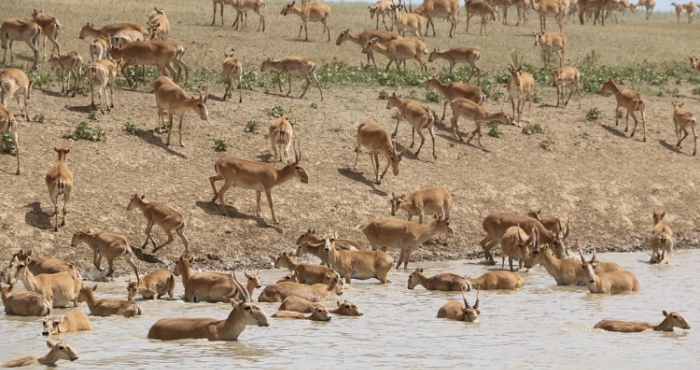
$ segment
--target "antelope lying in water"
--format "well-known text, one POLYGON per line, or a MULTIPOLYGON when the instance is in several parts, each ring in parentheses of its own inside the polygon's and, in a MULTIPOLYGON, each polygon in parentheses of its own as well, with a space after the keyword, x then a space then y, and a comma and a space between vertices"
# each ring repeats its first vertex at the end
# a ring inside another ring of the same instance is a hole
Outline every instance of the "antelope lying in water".
POLYGON ((148 333, 148 339, 173 340, 192 338, 197 339, 204 338, 211 341, 218 340, 237 340, 239 336, 247 326, 252 325, 263 327, 269 326, 268 318, 263 309, 251 303, 250 297, 245 288, 232 273, 235 286, 238 291, 243 292, 245 298, 243 302, 231 302, 233 308, 226 320, 218 320, 211 318, 171 318, 161 319, 152 326, 148 333))
POLYGON ((185 289, 184 301, 189 302, 198 302, 202 301, 219 302, 230 302, 236 291, 236 285, 231 275, 225 273, 213 272, 202 272, 193 274, 190 268, 190 262, 194 262, 194 258, 190 259, 181 256, 174 270, 174 276, 182 276, 182 282, 185 289))
POLYGON ((325 307, 321 306, 316 306, 310 305, 309 309, 311 313, 308 317, 303 313, 292 311, 283 311, 281 310, 276 312, 271 316, 274 318, 305 319, 316 321, 330 321, 331 317, 329 311, 325 307))
POLYGON ((418 285, 424 286, 426 290, 453 291, 457 291, 464 290, 465 285, 468 292, 471 288, 471 287, 466 279, 459 275, 451 273, 442 273, 429 278, 423 272, 423 268, 418 268, 409 275, 408 284, 408 289, 412 290, 418 285))
POLYGON ((10 282, 17 280, 22 280, 27 291, 31 291, 43 295, 50 303, 51 301, 54 307, 67 307, 71 300, 77 308, 76 299, 83 284, 72 272, 60 272, 52 274, 43 274, 36 276, 26 267, 33 260, 29 256, 26 261, 17 264, 13 266, 10 276, 10 282))
POLYGON ((363 280, 367 279, 376 278, 383 284, 390 283, 387 277, 389 271, 393 265, 393 258, 383 251, 352 251, 348 250, 342 251, 337 250, 335 246, 335 239, 327 237, 324 243, 324 250, 332 267, 340 276, 345 278, 345 282, 349 285, 352 278, 363 280))
POLYGON ((279 283, 267 286, 262 292, 258 298, 259 302, 280 302, 290 296, 296 296, 312 302, 320 302, 327 301, 331 296, 343 294, 342 286, 338 277, 334 276, 330 278, 330 284, 318 284, 310 285, 290 283, 279 283))
POLYGON ((524 280, 516 273, 508 271, 494 271, 492 272, 488 272, 476 278, 465 277, 470 286, 475 286, 479 289, 492 290, 520 290, 524 285, 524 280))
MULTIPOLYGON (((291 311, 303 313, 311 313, 311 307, 323 306, 318 303, 309 301, 295 296, 291 296, 284 299, 277 311, 291 311)), ((358 305, 346 300, 343 302, 337 301, 337 308, 335 309, 329 310, 330 313, 345 316, 362 316, 363 314, 358 305)))
POLYGON ((171 300, 174 299, 175 277, 171 272, 163 269, 157 269, 147 275, 139 282, 133 282, 129 280, 127 288, 128 294, 128 300, 132 302, 136 295, 137 294, 141 294, 144 299, 151 299, 156 300, 167 294, 171 300))
MULTIPOLYGON (((556 281, 557 285, 573 285, 586 286, 586 279, 584 270, 580 268, 580 263, 575 259, 561 259, 557 258, 550 253, 546 245, 544 246, 535 245, 526 256, 524 266, 529 269, 538 264, 544 266, 547 271, 556 281)), ((624 270, 618 265, 611 262, 599 262, 599 266, 595 267, 595 272, 598 274, 624 270)))
POLYGON ((596 324, 594 328, 603 330, 628 333, 637 332, 641 332, 650 329, 657 331, 673 331, 675 326, 684 329, 690 329, 690 325, 686 318, 676 312, 668 312, 664 310, 662 312, 665 318, 662 322, 656 325, 645 322, 634 322, 610 320, 603 320, 596 324))
POLYGON ((296 275, 300 283, 305 284, 328 284, 330 278, 336 276, 335 270, 320 265, 305 263, 298 263, 292 259, 292 252, 283 252, 275 259, 274 268, 287 268, 288 270, 296 275))
MULTIPOLYGON (((82 276, 76 267, 64 260, 52 257, 43 257, 38 259, 34 258, 30 258, 32 254, 32 251, 19 250, 18 252, 14 253, 9 263, 9 268, 13 269, 14 265, 21 262, 25 263, 30 272, 31 272, 35 275, 46 274, 52 274, 65 271, 70 272, 80 280, 82 280, 82 276)), ((7 284, 11 283, 9 273, 7 276, 7 284)))
POLYGON ((9 368, 21 367, 39 364, 44 365, 54 365, 59 360, 65 360, 74 361, 78 359, 77 353, 67 344, 61 341, 54 344, 48 340, 46 343, 50 350, 47 354, 41 357, 29 356, 24 357, 6 362, 0 365, 0 367, 9 368))
POLYGON ((596 249, 594 247, 592 257, 590 261, 586 262, 581 249, 579 245, 579 252, 581 260, 581 266, 585 273, 588 288, 591 293, 608 294, 614 294, 639 290, 639 284, 637 279, 631 272, 625 271, 621 271, 598 274, 594 270, 598 265, 596 249))
POLYGON ((13 294, 11 293, 15 285, 11 284, 8 286, 0 286, 0 297, 1 297, 6 315, 29 316, 40 316, 49 315, 52 310, 52 304, 43 296, 34 292, 21 292, 13 294))
POLYGON ((437 318, 446 318, 454 320, 478 323, 480 314, 479 305, 479 294, 480 290, 477 291, 477 295, 475 303, 473 307, 468 304, 463 288, 461 291, 464 302, 463 304, 455 300, 450 300, 439 309, 437 316, 437 318))
POLYGON ((43 321, 43 329, 42 334, 43 336, 56 335, 63 333, 82 331, 91 331, 92 327, 91 323, 87 315, 82 310, 76 310, 69 314, 61 317, 52 317, 46 316, 43 321))
POLYGON ((97 300, 94 296, 94 291, 96 291, 97 285, 91 288, 87 287, 81 288, 77 301, 81 303, 86 302, 90 311, 93 316, 101 316, 122 315, 127 318, 142 314, 143 313, 142 309, 133 302, 125 300, 103 299, 97 300))

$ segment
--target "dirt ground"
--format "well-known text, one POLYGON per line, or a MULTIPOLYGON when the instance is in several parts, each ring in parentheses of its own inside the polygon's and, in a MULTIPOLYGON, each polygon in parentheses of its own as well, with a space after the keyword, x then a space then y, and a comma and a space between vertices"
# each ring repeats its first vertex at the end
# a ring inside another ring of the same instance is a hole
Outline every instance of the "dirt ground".
MULTIPOLYGON (((457 141, 448 126, 436 125, 436 161, 430 156, 430 136, 418 158, 408 149, 398 177, 389 176, 379 185, 374 184, 369 156, 363 151, 357 169, 353 170, 356 127, 364 120, 371 119, 392 131, 396 121, 377 92, 394 89, 367 85, 325 85, 323 102, 312 85, 304 99, 298 99, 302 84, 295 80, 291 98, 258 90, 243 92, 244 105, 222 100, 223 86, 211 85, 208 122, 189 114, 185 118, 182 148, 173 133, 173 147, 165 147, 165 134, 156 133, 157 108, 150 87, 115 91, 115 111, 100 116, 98 124, 106 130, 106 141, 69 140, 61 138, 92 112, 89 95, 65 97, 56 83, 33 91, 28 114, 44 113, 45 123, 20 121, 21 175, 15 177, 15 156, 0 154, 0 246, 5 256, 21 248, 66 259, 87 272, 92 271, 92 253, 86 245, 70 247, 71 236, 75 230, 110 231, 126 236, 135 249, 144 242, 146 222, 139 211, 125 211, 132 194, 145 194, 147 200, 163 202, 184 214, 191 251, 204 262, 197 269, 231 269, 239 262, 247 268, 270 268, 271 257, 292 249, 297 236, 310 227, 322 233, 338 232, 340 236, 367 244, 360 226, 376 218, 390 217, 389 197, 392 193, 408 193, 433 185, 447 188, 455 199, 451 217, 456 236, 446 245, 428 243, 412 257, 411 267, 427 260, 479 257, 483 218, 493 212, 525 213, 530 209, 542 209, 544 214, 570 219, 572 232, 569 240, 604 250, 623 251, 647 249, 647 238, 652 228, 652 210, 664 211, 677 240, 677 248, 699 247, 698 216, 694 205, 700 202, 698 160, 692 153, 692 137, 680 151, 676 150, 670 96, 647 96, 647 143, 642 142, 641 124, 633 140, 614 121, 615 98, 584 94, 580 110, 575 96, 567 109, 555 108, 556 98, 553 86, 536 86, 543 101, 533 105, 532 122, 545 126, 545 134, 525 135, 515 126, 502 126, 503 138, 488 137, 484 127, 483 149, 457 141), (264 112, 278 104, 297 119, 293 135, 300 141, 304 158, 302 164, 311 178, 307 185, 294 179, 274 189, 273 198, 280 225, 272 225, 268 204, 262 199, 263 220, 255 217, 255 195, 253 191, 232 188, 226 195, 230 216, 223 216, 213 202, 208 177, 215 175, 214 162, 224 154, 269 162, 271 153, 266 127, 273 119, 264 112), (43 177, 56 160, 54 146, 72 148, 67 162, 74 175, 74 187, 66 225, 53 232, 50 203, 43 177), (231 146, 225 154, 214 151, 214 139, 225 138, 231 146), (586 121, 586 111, 596 106, 604 113, 600 121, 586 121), (262 123, 259 134, 244 132, 245 123, 254 119, 262 123), (137 124, 138 136, 127 135, 122 128, 127 120, 137 124), (550 143, 551 150, 542 150, 543 140, 550 143)), ((200 34, 210 32, 263 37, 254 32, 258 19, 251 15, 246 33, 235 33, 229 26, 235 12, 228 6, 225 27, 210 28, 211 6, 186 25, 200 34)), ((169 266, 185 250, 179 241, 157 253, 162 263, 139 262, 141 270, 169 266)), ((76 38, 82 20, 73 17, 74 21, 62 20, 67 30, 60 40, 87 53, 87 42, 76 38)), ((219 49, 199 50, 195 40, 181 37, 194 51, 190 56, 194 69, 203 62, 195 53, 216 54, 214 68, 220 68, 219 49)), ((687 109, 698 110, 698 98, 691 94, 692 85, 679 85, 677 100, 685 101, 687 109)), ((280 17, 277 2, 267 7, 268 28, 274 29, 280 17)), ((510 102, 487 100, 485 108, 510 113, 510 102)), ((30 15, 32 6, 10 0, 12 14, 30 15)), ((398 136, 401 143, 411 135, 408 123, 402 121, 398 136)), ((462 135, 472 130, 475 123, 459 120, 462 135)), ((98 22, 124 20, 121 14, 104 16, 98 22)), ((17 45, 14 53, 28 56, 26 45, 17 45)), ((331 37, 335 38, 343 23, 338 17, 331 37)), ((157 227, 153 236, 162 243, 166 237, 157 227)), ((129 273, 124 262, 117 263, 119 273, 129 273)), ((313 42, 310 47, 332 48, 326 43, 313 42)), ((147 16, 149 7, 141 6, 141 19, 147 16)), ((441 113, 442 103, 427 105, 441 113)), ((396 89, 406 96, 412 88, 396 89)), ((316 40, 321 28, 313 26, 316 40)), ((18 113, 15 101, 8 108, 18 113)), ((365 26, 375 25, 367 16, 365 26)), ((444 23, 437 32, 447 33, 444 23)), ((283 41, 284 49, 295 41, 283 41)), ((431 71, 446 67, 431 65, 431 71)))

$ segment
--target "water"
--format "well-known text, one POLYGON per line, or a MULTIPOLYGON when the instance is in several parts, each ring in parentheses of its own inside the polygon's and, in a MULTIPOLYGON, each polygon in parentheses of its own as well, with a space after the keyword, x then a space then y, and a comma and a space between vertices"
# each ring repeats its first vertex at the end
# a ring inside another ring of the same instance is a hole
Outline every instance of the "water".
MULTIPOLYGON (((652 266, 647 263, 649 256, 643 253, 601 254, 598 259, 615 262, 636 274, 640 282, 639 293, 608 296, 591 294, 583 287, 558 287, 542 266, 522 275, 526 282, 524 290, 516 292, 481 292, 481 323, 473 324, 435 318, 439 307, 450 299, 461 299, 458 292, 436 292, 417 287, 412 291, 406 288, 409 270, 392 270, 389 278, 393 283, 383 287, 373 281, 355 282, 340 298, 356 302, 366 314, 359 318, 335 317, 328 323, 272 319, 269 328, 248 327, 236 342, 209 342, 205 340, 187 340, 168 342, 147 340, 146 335, 152 323, 163 317, 212 317, 224 319, 230 311, 229 304, 186 303, 179 301, 138 302, 146 313, 141 317, 130 319, 115 316, 106 318, 91 317, 94 331, 61 335, 81 356, 77 362, 59 361, 59 367, 67 369, 116 369, 121 368, 158 369, 171 365, 181 368, 330 368, 339 369, 376 368, 443 368, 456 366, 515 369, 542 369, 625 368, 648 369, 675 366, 682 369, 694 367, 700 360, 695 344, 700 343, 697 326, 700 322, 697 297, 700 289, 695 282, 694 268, 700 261, 700 251, 677 251, 671 266, 652 266), (666 333, 649 331, 631 334, 612 333, 591 329, 603 318, 659 323, 662 319, 661 310, 678 311, 688 319, 693 329, 666 333)), ((38 318, 20 318, 0 314, 0 362, 28 355, 44 355, 47 351, 38 318)), ((470 260, 420 264, 430 276, 444 271, 477 276, 493 268, 470 260)), ((98 284, 97 297, 126 299, 126 282, 98 284)), ((262 271, 262 283, 271 283, 287 271, 262 271)), ((259 303, 270 316, 280 303, 259 303)), ((56 309, 56 314, 67 314, 73 309, 56 309)), ((472 305, 475 294, 472 290, 467 296, 472 305)), ((183 295, 179 278, 176 295, 183 295)), ((89 312, 84 303, 80 309, 89 312)))

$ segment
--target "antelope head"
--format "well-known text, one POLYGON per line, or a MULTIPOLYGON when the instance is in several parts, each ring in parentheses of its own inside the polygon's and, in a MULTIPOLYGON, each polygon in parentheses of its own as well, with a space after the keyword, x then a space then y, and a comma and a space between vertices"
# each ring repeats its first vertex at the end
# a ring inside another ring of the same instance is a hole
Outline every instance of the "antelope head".
POLYGON ((139 196, 138 194, 134 194, 127 207, 127 211, 130 211, 136 208, 145 203, 144 201, 145 195, 143 195, 139 196))
POLYGON ((74 361, 78 359, 78 355, 69 345, 62 341, 55 344, 50 341, 47 341, 46 344, 52 350, 50 351, 56 358, 70 361, 74 361))
POLYGON ((434 219, 432 223, 435 224, 436 228, 442 233, 446 233, 450 238, 454 236, 454 231, 450 224, 449 216, 445 216, 445 209, 443 205, 440 215, 434 213, 434 219))
POLYGON ((63 322, 64 318, 63 316, 59 318, 60 317, 52 317, 46 316, 42 321, 43 328, 42 335, 45 336, 55 335, 58 334, 60 324, 63 322))
POLYGON ((293 10, 295 3, 295 1, 290 2, 292 3, 288 2, 284 5, 280 14, 284 15, 285 16, 291 11, 293 10))
POLYGON ((402 203, 405 201, 406 196, 407 195, 403 194, 399 196, 396 195, 392 192, 390 200, 390 203, 392 207, 391 212, 391 216, 395 216, 397 211, 401 208, 402 203))
POLYGON ((595 278, 596 274, 594 270, 599 266, 599 262, 597 260, 597 254, 594 246, 592 257, 590 261, 586 262, 584 255, 580 246, 577 241, 578 250, 581 260, 581 266, 584 270, 589 279, 588 282, 591 283, 595 283, 595 278))
POLYGON ((393 175, 398 177, 399 173, 399 165, 407 148, 407 138, 403 146, 403 150, 399 151, 397 146, 397 142, 393 140, 392 145, 390 158, 392 169, 393 175))
POLYGON ((349 36, 349 29, 347 29, 345 30, 340 32, 340 33, 336 41, 336 45, 339 46, 347 40, 349 36))
POLYGON ((679 327, 683 329, 690 329, 690 325, 687 319, 681 315, 682 314, 676 312, 672 312, 668 313, 665 309, 662 313, 666 319, 664 321, 670 320, 671 322, 672 327, 679 327))
POLYGON ((661 213, 658 213, 654 211, 653 213, 653 217, 654 225, 658 224, 658 223, 662 222, 663 219, 665 215, 665 212, 661 213))
POLYGON ((365 54, 372 50, 376 49, 376 45, 379 41, 377 37, 374 37, 366 42, 363 46, 362 51, 362 53, 366 53, 365 54))
POLYGON ((398 107, 403 103, 401 95, 397 94, 394 92, 390 98, 388 100, 387 104, 386 109, 391 109, 395 107, 398 107))
MULTIPOLYGON (((429 62, 433 62, 436 59, 440 49, 434 48, 432 52, 430 53, 429 58, 429 62)), ((434 76, 433 78, 435 78, 434 76)))
POLYGON ((90 31, 94 31, 95 30, 94 26, 95 25, 88 22, 81 28, 80 34, 79 32, 79 37, 81 40, 90 35, 90 31))
POLYGON ((363 316, 363 313, 361 309, 356 304, 346 300, 344 300, 344 302, 337 301, 337 303, 338 309, 342 310, 344 315, 349 316, 363 316))
POLYGON ((293 169, 293 176, 300 180, 303 184, 308 184, 309 180, 309 176, 305 170, 300 164, 302 161, 302 153, 299 142, 298 147, 295 141, 294 145, 295 161, 286 166, 293 169))
POLYGON ((480 310, 479 309, 479 299, 480 287, 478 287, 476 300, 474 306, 470 306, 467 300, 463 287, 460 287, 465 307, 463 311, 465 316, 463 321, 478 323, 479 321, 480 310))
POLYGON ((408 280, 408 284, 407 288, 411 290, 413 290, 419 283, 421 279, 420 278, 423 273, 423 268, 416 268, 415 271, 410 274, 408 280))
POLYGON ((269 321, 267 316, 263 309, 258 306, 253 304, 247 290, 240 282, 233 271, 231 272, 233 279, 234 285, 244 298, 242 302, 231 301, 232 306, 234 311, 238 311, 239 318, 242 318, 246 325, 256 325, 261 327, 265 327, 269 326, 269 321))
POLYGON ((251 273, 252 274, 247 273, 247 271, 243 271, 245 276, 248 280, 248 284, 252 284, 255 288, 261 288, 261 284, 259 272, 255 274, 251 273))
POLYGON ((510 64, 508 67, 510 73, 515 82, 517 88, 521 87, 521 74, 523 70, 524 54, 521 58, 520 64, 518 68, 515 67, 512 59, 511 57, 510 64))
POLYGON ((542 41, 541 39, 544 34, 544 33, 533 31, 533 35, 535 39, 535 46, 538 46, 542 41))
POLYGON ((600 94, 604 95, 609 92, 614 92, 612 91, 618 90, 617 85, 615 80, 611 78, 609 78, 602 86, 600 94))
POLYGON ((526 240, 522 238, 520 231, 520 226, 518 222, 518 230, 517 234, 518 238, 518 247, 523 255, 527 254, 531 246, 533 247, 536 245, 537 241, 536 231, 537 229, 533 227, 531 235, 526 240))

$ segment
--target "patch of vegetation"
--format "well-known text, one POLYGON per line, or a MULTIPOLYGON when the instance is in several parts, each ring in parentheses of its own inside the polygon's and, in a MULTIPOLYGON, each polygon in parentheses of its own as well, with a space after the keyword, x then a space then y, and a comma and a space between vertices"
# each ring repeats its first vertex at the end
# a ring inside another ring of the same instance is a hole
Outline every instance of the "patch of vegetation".
POLYGON ((389 97, 389 93, 385 90, 380 90, 378 97, 379 100, 388 100, 390 96, 389 97))
POLYGON ((580 136, 585 139, 590 139, 591 135, 589 131, 584 131, 580 136))
POLYGON ((393 112, 391 118, 396 120, 397 119, 399 118, 400 112, 397 110, 393 112))
POLYGON ((440 101, 443 97, 439 92, 432 90, 426 92, 425 96, 425 100, 429 102, 433 102, 436 103, 440 101))
POLYGON ((542 99, 540 95, 535 93, 533 96, 532 101, 533 103, 537 104, 541 103, 543 99, 542 99))
POLYGON ((533 124, 525 125, 522 129, 522 133, 527 135, 538 134, 542 134, 545 132, 545 128, 539 123, 535 123, 537 124, 533 124))
POLYGON ((500 123, 494 123, 490 125, 488 133, 488 136, 496 138, 502 137, 505 134, 501 131, 500 127, 500 123))
POLYGON ((45 115, 42 113, 38 113, 31 119, 35 122, 43 123, 45 120, 45 115))
POLYGON ((589 120, 598 120, 600 119, 602 115, 600 109, 596 107, 593 107, 589 109, 586 114, 586 119, 589 120))
POLYGON ((222 152, 228 151, 229 145, 224 137, 219 139, 215 139, 214 141, 214 145, 215 151, 222 152))
POLYGON ((315 109, 319 108, 317 107, 319 106, 315 103, 311 103, 310 106, 310 108, 315 109))
POLYGON ((270 116, 277 118, 282 117, 285 113, 285 111, 283 107, 279 105, 275 105, 274 107, 264 109, 264 112, 270 116))
POLYGON ((616 113, 616 114, 618 118, 622 118, 624 115, 624 113, 622 109, 618 109, 616 113))
POLYGON ((168 133, 170 130, 170 122, 168 121, 163 121, 160 125, 159 129, 161 133, 168 133))
POLYGON ((96 122, 100 121, 99 120, 99 115, 97 111, 91 111, 93 112, 89 113, 87 118, 91 121, 96 122))
POLYGON ((14 143, 10 134, 2 134, 1 136, 0 134, 0 138, 4 146, 4 150, 2 151, 9 153, 14 153, 16 150, 14 143))
POLYGON ((407 95, 407 98, 414 99, 418 98, 417 97, 417 91, 415 89, 411 89, 407 95))
POLYGON ((81 139, 85 140, 96 141, 101 141, 105 137, 106 133, 104 129, 97 125, 93 126, 84 121, 79 123, 75 130, 67 133, 63 135, 63 138, 75 140, 81 139))
POLYGON ((540 148, 547 151, 554 151, 554 147, 555 143, 551 140, 546 138, 539 143, 540 148))
POLYGON ((261 124, 260 122, 254 119, 247 122, 245 128, 244 127, 244 132, 249 132, 254 134, 258 134, 261 124))
POLYGON ((692 89, 692 94, 696 95, 700 95, 700 87, 697 87, 692 89))
POLYGON ((288 121, 292 126, 293 127, 295 127, 297 123, 297 119, 294 117, 290 117, 287 119, 288 121))
POLYGON ((123 128, 124 132, 129 135, 138 136, 138 130, 134 122, 130 121, 124 123, 123 128))

